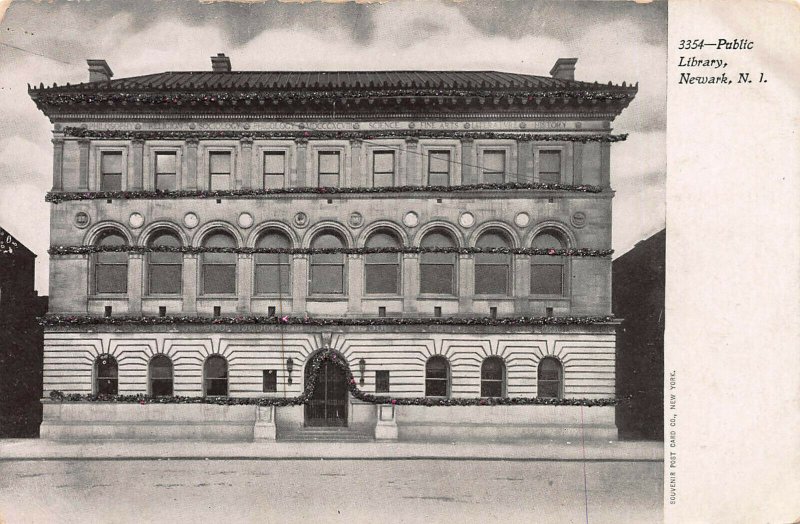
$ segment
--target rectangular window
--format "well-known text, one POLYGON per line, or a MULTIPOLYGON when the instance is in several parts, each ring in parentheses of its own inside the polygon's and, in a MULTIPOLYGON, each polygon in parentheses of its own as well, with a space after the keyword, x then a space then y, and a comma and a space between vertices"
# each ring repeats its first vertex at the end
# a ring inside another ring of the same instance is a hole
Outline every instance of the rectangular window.
POLYGON ((122 152, 102 152, 101 157, 101 170, 100 191, 117 191, 122 190, 122 152))
POLYGON ((164 191, 177 190, 177 158, 176 153, 172 153, 156 153, 155 158, 155 189, 164 191))
POLYGON ((227 190, 231 188, 231 152, 213 152, 209 154, 209 186, 211 191, 223 190, 227 190))
POLYGON ((509 269, 508 265, 502 264, 475 264, 475 295, 506 295, 509 290, 509 269))
POLYGON ((390 392, 390 372, 387 370, 380 370, 376 372, 375 380, 376 378, 376 385, 375 389, 376 393, 386 393, 390 392))
POLYGON ((450 295, 454 294, 455 282, 455 277, 454 266, 450 264, 420 264, 420 292, 424 294, 445 294, 450 295))
POLYGON ((276 370, 263 370, 263 379, 262 392, 277 392, 277 375, 276 370))
POLYGON ((183 255, 180 253, 162 252, 154 252, 149 254, 149 285, 148 289, 150 294, 180 294, 182 281, 182 265, 183 255))
POLYGON ((561 151, 557 150, 545 150, 543 151, 539 151, 539 181, 542 183, 561 183, 561 151))
POLYGON ((340 183, 340 153, 337 151, 327 151, 318 153, 318 163, 319 187, 338 187, 340 183))
POLYGON ((563 266, 559 264, 533 264, 531 267, 531 294, 538 295, 556 295, 561 296, 563 293, 563 266))
POLYGON ((431 151, 428 156, 428 184, 432 186, 450 186, 450 151, 431 151))
POLYGON ((506 156, 505 151, 485 151, 483 154, 482 173, 483 171, 482 183, 493 184, 501 184, 505 182, 506 156))
POLYGON ((373 187, 390 187, 394 185, 395 161, 395 156, 393 151, 380 151, 373 154, 373 187))
POLYGON ((259 264, 256 265, 255 276, 255 294, 282 294, 284 295, 291 294, 290 283, 290 266, 287 264, 259 264))
POLYGON ((203 264, 203 294, 234 294, 236 291, 236 265, 208 264, 203 264))
MULTIPOLYGON (((399 294, 399 264, 395 263, 383 264, 370 263, 365 265, 365 290, 366 294, 399 294)), ((397 255, 391 254, 396 259, 397 255)))
POLYGON ((264 189, 280 189, 285 187, 286 161, 286 156, 284 152, 274 151, 269 151, 264 153, 264 189))
POLYGON ((311 294, 344 294, 344 266, 335 264, 328 265, 318 264, 312 264, 311 271, 311 294))

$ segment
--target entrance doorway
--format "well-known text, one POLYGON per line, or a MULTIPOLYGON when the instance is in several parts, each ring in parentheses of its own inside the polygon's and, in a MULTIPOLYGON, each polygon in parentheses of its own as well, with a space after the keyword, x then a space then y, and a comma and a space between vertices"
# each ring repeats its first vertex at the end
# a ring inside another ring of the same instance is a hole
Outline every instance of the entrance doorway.
MULTIPOLYGON (((319 369, 316 386, 312 395, 305 407, 305 426, 347 426, 347 402, 348 386, 345 371, 337 365, 328 361, 324 361, 319 369)), ((311 364, 306 366, 305 377, 307 384, 310 379, 311 364)))

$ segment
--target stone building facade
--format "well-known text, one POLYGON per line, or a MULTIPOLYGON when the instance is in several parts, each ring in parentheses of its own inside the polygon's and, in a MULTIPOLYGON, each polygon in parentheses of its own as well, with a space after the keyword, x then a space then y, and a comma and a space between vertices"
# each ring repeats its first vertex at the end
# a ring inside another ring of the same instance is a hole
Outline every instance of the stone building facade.
MULTIPOLYGON (((637 87, 574 81, 575 59, 559 59, 549 77, 491 72, 236 72, 225 55, 217 55, 209 72, 169 72, 115 80, 107 63, 91 59, 88 84, 30 88, 32 98, 53 123, 54 160, 51 221, 50 322, 45 333, 44 390, 48 393, 186 396, 212 398, 290 398, 303 394, 310 380, 309 364, 321 350, 342 358, 361 392, 403 399, 551 398, 596 400, 614 397, 615 320, 611 319, 611 229, 610 148, 615 140, 610 123, 634 98, 637 87)), ((568 405, 434 406, 369 403, 355 397, 339 367, 323 364, 312 398, 303 405, 277 407, 165 404, 134 405, 45 401, 44 436, 243 438, 295 435, 311 425, 340 426, 381 438, 518 438, 569 434, 578 430, 580 410, 591 433, 604 438, 616 436, 613 407, 568 405)))

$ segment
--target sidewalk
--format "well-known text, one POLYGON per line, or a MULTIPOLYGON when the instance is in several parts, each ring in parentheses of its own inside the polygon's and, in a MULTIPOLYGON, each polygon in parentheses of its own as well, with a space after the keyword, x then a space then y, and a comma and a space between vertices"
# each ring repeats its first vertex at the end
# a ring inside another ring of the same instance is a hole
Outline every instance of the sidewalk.
POLYGON ((581 441, 542 441, 513 444, 475 443, 373 442, 363 443, 313 442, 276 442, 264 443, 242 442, 211 442, 179 441, 159 442, 108 441, 59 442, 35 439, 0 439, 0 461, 29 460, 205 460, 424 460, 428 459, 449 460, 576 461, 663 461, 663 443, 652 441, 591 441, 582 446, 581 441))

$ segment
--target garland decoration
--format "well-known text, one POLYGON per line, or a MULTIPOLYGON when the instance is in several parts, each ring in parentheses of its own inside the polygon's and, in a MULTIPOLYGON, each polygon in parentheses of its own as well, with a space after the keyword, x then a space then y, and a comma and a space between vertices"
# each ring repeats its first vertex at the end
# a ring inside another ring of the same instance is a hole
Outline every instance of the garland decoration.
POLYGON ((296 187, 273 189, 204 190, 176 190, 172 191, 156 190, 124 191, 48 192, 44 201, 58 204, 59 202, 105 199, 171 199, 192 198, 197 199, 232 198, 253 198, 287 194, 294 195, 307 194, 330 195, 433 192, 440 193, 479 191, 518 191, 531 190, 566 191, 592 193, 602 193, 603 187, 591 185, 575 185, 547 183, 504 183, 502 184, 475 184, 451 186, 401 186, 379 187, 296 187))
POLYGON ((439 138, 462 139, 508 139, 526 142, 534 141, 539 142, 605 142, 612 143, 626 140, 628 134, 593 133, 589 134, 558 134, 461 131, 434 131, 416 130, 394 131, 335 131, 307 130, 265 131, 234 131, 230 130, 208 131, 169 131, 93 130, 81 127, 67 126, 63 131, 65 136, 87 139, 106 140, 179 140, 196 139, 200 140, 213 139, 288 139, 293 140, 314 138, 319 139, 364 140, 394 138, 434 139, 439 138))
POLYGON ((519 99, 539 103, 546 100, 554 103, 558 100, 615 101, 627 101, 634 98, 637 89, 633 87, 610 89, 599 84, 592 89, 556 90, 504 89, 456 89, 440 87, 422 88, 344 89, 310 89, 304 86, 294 90, 263 90, 253 91, 215 90, 213 85, 204 90, 186 91, 164 90, 160 92, 135 92, 117 91, 112 86, 94 85, 86 92, 81 92, 72 86, 73 92, 59 92, 57 88, 46 88, 42 85, 30 91, 37 103, 52 107, 90 104, 95 105, 122 106, 126 105, 160 107, 224 105, 272 105, 278 103, 338 101, 363 99, 398 98, 458 98, 519 99))
POLYGON ((396 253, 418 254, 427 253, 478 254, 500 254, 583 257, 610 257, 614 251, 610 249, 601 250, 582 248, 520 248, 498 247, 428 247, 406 246, 401 247, 323 248, 271 248, 237 247, 171 246, 95 245, 83 245, 79 246, 52 246, 47 250, 50 256, 83 255, 105 252, 117 252, 140 253, 161 252, 195 254, 207 253, 264 254, 310 255, 319 254, 363 254, 396 253))
POLYGON ((113 325, 117 326, 134 325, 287 325, 314 326, 498 326, 513 327, 555 325, 591 325, 615 322, 615 317, 609 316, 530 317, 377 317, 366 318, 344 317, 242 316, 222 316, 218 317, 200 316, 115 316, 108 317, 88 315, 48 315, 38 318, 39 325, 46 327, 60 327, 98 325, 113 325))
POLYGON ((97 402, 153 404, 205 404, 228 405, 287 406, 307 404, 312 398, 319 379, 319 373, 324 363, 329 362, 335 364, 344 371, 350 392, 353 397, 364 402, 375 404, 430 406, 485 406, 510 405, 603 406, 612 406, 618 403, 616 398, 589 399, 526 397, 447 398, 433 397, 396 397, 376 395, 361 391, 356 384, 356 380, 346 360, 334 351, 327 348, 312 357, 311 366, 305 389, 299 396, 286 398, 242 397, 192 397, 182 396, 154 397, 142 394, 134 395, 65 394, 59 391, 51 391, 50 400, 61 402, 79 402, 84 401, 97 402))

